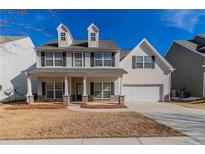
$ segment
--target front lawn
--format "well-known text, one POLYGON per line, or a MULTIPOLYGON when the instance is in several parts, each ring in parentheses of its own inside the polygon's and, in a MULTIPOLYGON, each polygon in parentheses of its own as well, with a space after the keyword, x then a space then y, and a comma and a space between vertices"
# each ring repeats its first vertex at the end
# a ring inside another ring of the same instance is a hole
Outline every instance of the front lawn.
POLYGON ((69 111, 66 109, 35 109, 13 110, 5 110, 6 105, 0 105, 0 139, 31 139, 66 138, 89 138, 93 137, 97 138, 102 137, 152 137, 179 136, 183 135, 172 128, 168 127, 157 122, 140 114, 133 112, 115 112, 110 113, 106 112, 79 112, 69 111))
POLYGON ((187 103, 182 102, 184 103, 177 103, 175 104, 180 105, 186 107, 200 109, 205 109, 205 102, 201 103, 185 102, 187 103))
POLYGON ((174 104, 180 105, 186 107, 200 109, 205 109, 205 100, 198 100, 200 101, 188 102, 180 102, 174 104))

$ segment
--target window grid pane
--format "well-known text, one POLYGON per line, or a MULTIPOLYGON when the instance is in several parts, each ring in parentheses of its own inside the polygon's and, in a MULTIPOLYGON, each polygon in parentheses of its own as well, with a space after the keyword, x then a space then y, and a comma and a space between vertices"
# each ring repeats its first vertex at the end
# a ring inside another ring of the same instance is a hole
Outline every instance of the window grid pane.
POLYGON ((145 63, 144 64, 144 68, 152 68, 152 56, 145 56, 144 59, 145 63))
POLYGON ((50 82, 47 82, 46 85, 46 97, 49 98, 54 98, 54 83, 50 82))
POLYGON ((94 94, 95 98, 110 98, 111 94, 111 83, 109 82, 101 82, 97 83, 98 82, 94 83, 94 94))
POLYGON ((143 56, 137 56, 136 59, 136 67, 139 68, 143 68, 143 56))

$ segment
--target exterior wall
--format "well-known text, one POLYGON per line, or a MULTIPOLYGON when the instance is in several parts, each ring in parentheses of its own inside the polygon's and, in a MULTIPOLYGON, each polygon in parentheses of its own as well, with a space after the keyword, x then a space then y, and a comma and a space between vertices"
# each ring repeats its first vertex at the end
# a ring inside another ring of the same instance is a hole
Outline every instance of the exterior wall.
POLYGON ((204 57, 192 51, 187 48, 180 45, 176 43, 173 43, 169 50, 167 56, 166 54, 166 58, 172 65, 176 70, 172 74, 172 89, 179 89, 186 88, 186 91, 190 92, 191 96, 202 97, 203 97, 203 76, 204 68, 202 68, 202 65, 204 65, 204 57))
POLYGON ((67 47, 72 44, 73 41, 69 33, 70 32, 66 32, 63 30, 62 29, 60 26, 58 29, 58 46, 61 47, 67 47), (65 41, 61 41, 61 33, 65 33, 65 39, 66 37, 65 41))
POLYGON ((99 32, 95 32, 91 27, 88 31, 88 47, 98 47, 99 43, 99 32), (96 37, 96 41, 91 41, 90 35, 91 33, 95 33, 96 37))
MULTIPOLYGON (((15 100, 24 99, 27 92, 27 82, 25 74, 22 71, 32 67, 34 67, 36 60, 35 52, 33 48, 34 46, 30 38, 28 37, 26 38, 13 41, 2 44, 0 44, 1 45, 1 49, 2 49, 6 52, 1 52, 2 54, 0 55, 1 69, 0 77, 1 79, 0 83, 2 84, 2 88, 0 91, 0 101, 4 102, 7 101, 11 101, 15 100), (17 90, 17 93, 12 93, 10 97, 6 95, 5 95, 4 91, 8 89, 17 90)), ((36 80, 37 79, 33 78, 32 83, 33 90, 33 94, 37 93, 36 92, 36 80)))
POLYGON ((163 98, 168 95, 170 94, 170 80, 169 78, 170 74, 168 73, 164 63, 156 56, 155 57, 155 68, 153 69, 144 69, 132 68, 132 56, 153 56, 153 53, 146 44, 142 44, 133 49, 135 51, 131 51, 124 59, 125 60, 120 62, 120 67, 127 71, 128 73, 124 75, 123 76, 123 84, 129 84, 142 85, 144 84, 149 85, 163 85, 163 98))
MULTIPOLYGON (((66 52, 66 67, 69 68, 73 67, 72 64, 72 52, 66 52)), ((91 52, 85 52, 85 59, 84 57, 85 63, 85 67, 92 67, 89 65, 91 65, 90 63, 91 59, 90 61, 91 56, 91 52)), ((42 52, 38 51, 37 50, 36 55, 37 68, 41 68, 42 67, 41 64, 41 53, 42 52)), ((121 52, 117 52, 115 55, 115 67, 119 67, 120 53, 121 52)), ((79 52, 81 52, 80 50, 79 52)))
MULTIPOLYGON (((106 81, 110 82, 114 82, 114 93, 115 95, 119 95, 118 91, 119 93, 118 87, 119 89, 119 84, 118 77, 87 77, 87 95, 90 95, 90 83, 93 82, 106 81)), ((42 95, 42 82, 51 81, 60 81, 64 82, 64 77, 39 77, 38 80, 38 87, 37 90, 38 88, 37 96, 38 94, 39 98, 43 98, 41 97, 42 95)), ((71 96, 74 96, 76 93, 76 83, 83 83, 83 77, 71 77, 71 96)))
POLYGON ((115 56, 115 67, 119 67, 120 59, 120 51, 116 53, 115 56))

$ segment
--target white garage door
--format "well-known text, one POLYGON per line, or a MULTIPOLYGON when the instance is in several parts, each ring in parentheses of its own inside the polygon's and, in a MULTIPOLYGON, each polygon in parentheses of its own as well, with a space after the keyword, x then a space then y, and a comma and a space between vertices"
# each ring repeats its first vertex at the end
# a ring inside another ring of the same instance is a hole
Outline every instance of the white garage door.
POLYGON ((152 85, 154 86, 150 85, 127 85, 125 86, 124 84, 123 89, 123 91, 125 96, 125 100, 126 102, 141 101, 159 101, 160 99, 160 86, 152 85))

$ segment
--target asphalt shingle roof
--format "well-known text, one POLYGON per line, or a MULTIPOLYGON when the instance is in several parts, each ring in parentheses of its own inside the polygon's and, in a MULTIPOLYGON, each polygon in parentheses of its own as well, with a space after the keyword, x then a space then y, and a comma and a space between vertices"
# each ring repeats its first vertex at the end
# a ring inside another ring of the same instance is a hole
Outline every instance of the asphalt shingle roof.
POLYGON ((120 52, 120 61, 127 56, 127 54, 132 50, 130 49, 121 49, 120 52))
MULTIPOLYGON (((89 48, 88 45, 88 41, 86 40, 74 40, 74 42, 68 47, 63 49, 80 49, 78 48, 83 49, 92 49, 94 48, 89 48)), ((98 49, 119 49, 119 48, 113 40, 99 40, 99 45, 98 49)), ((43 45, 36 47, 36 49, 56 49, 60 48, 58 46, 58 41, 59 40, 56 39, 52 40, 48 42, 43 44, 43 45)))
POLYGON ((191 40, 180 40, 174 41, 177 43, 185 47, 200 53, 205 54, 205 41, 202 40, 205 40, 205 34, 198 34, 191 40))
POLYGON ((128 73, 123 69, 119 68, 99 68, 101 69, 97 68, 35 68, 31 69, 28 69, 22 72, 33 74, 38 73, 53 73, 57 74, 64 73, 70 74, 85 75, 104 74, 102 75, 115 75, 124 74, 128 73))

